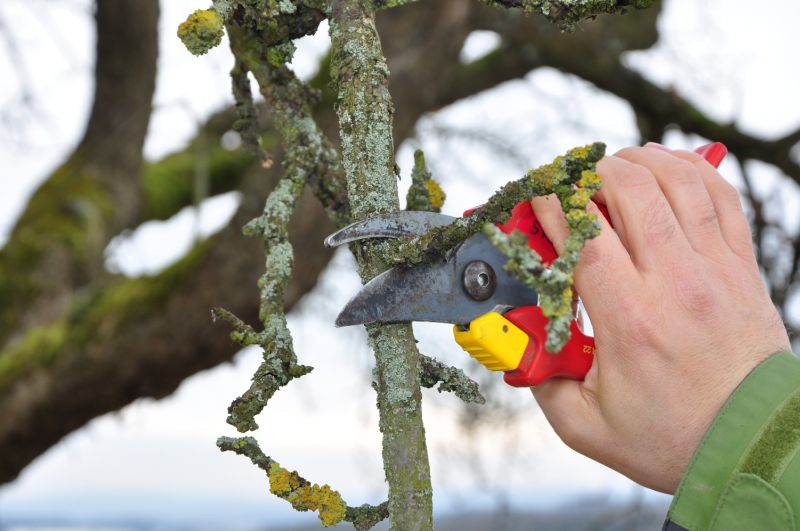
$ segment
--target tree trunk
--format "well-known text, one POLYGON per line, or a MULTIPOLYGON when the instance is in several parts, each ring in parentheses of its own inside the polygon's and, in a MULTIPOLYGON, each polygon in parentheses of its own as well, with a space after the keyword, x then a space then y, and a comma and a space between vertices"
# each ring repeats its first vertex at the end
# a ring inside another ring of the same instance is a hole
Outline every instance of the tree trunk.
POLYGON ((72 291, 103 273, 103 251, 112 237, 135 221, 139 207, 139 180, 142 168, 142 150, 151 112, 151 100, 155 85, 157 53, 158 0, 98 0, 96 12, 97 33, 94 102, 84 137, 71 155, 35 193, 13 229, 9 242, 0 252, 0 345, 32 324, 54 319, 64 310, 72 291))

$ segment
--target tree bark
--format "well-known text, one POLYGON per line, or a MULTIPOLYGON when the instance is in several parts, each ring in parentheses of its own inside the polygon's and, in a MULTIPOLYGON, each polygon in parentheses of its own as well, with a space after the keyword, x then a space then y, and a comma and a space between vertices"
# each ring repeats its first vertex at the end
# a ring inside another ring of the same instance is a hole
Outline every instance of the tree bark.
MULTIPOLYGON (((333 0, 330 19, 332 49, 331 72, 337 88, 342 161, 347 181, 348 196, 353 221, 399 210, 399 203, 395 172, 391 98, 388 89, 388 71, 375 25, 372 4, 366 0, 333 0)), ((422 413, 419 377, 420 359, 410 323, 398 324, 374 324, 367 327, 370 343, 375 355, 374 383, 378 396, 379 424, 383 437, 382 447, 385 475, 389 488, 390 530, 432 530, 432 489, 422 413)), ((366 282, 388 268, 381 244, 367 243, 357 246, 356 256, 362 281, 366 282)))

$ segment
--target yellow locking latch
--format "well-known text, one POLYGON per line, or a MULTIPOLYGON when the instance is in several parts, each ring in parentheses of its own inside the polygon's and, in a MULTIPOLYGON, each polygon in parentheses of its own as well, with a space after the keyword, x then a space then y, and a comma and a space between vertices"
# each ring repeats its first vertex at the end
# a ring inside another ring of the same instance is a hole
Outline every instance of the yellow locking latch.
POLYGON ((489 312, 470 322, 468 330, 462 330, 458 325, 454 326, 454 336, 457 343, 474 358, 488 369, 495 371, 509 371, 517 369, 526 349, 529 340, 528 335, 500 314, 496 312, 489 312))

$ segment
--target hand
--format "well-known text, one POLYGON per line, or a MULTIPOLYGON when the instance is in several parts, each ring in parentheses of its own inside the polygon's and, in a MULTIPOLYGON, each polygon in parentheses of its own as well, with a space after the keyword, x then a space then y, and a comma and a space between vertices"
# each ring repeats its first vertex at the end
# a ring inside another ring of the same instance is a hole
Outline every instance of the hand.
MULTIPOLYGON (((615 228, 610 226, 593 203, 589 207, 603 222, 601 234, 586 244, 575 272, 575 284, 595 329, 596 357, 584 381, 552 380, 534 389, 534 395, 557 434, 571 448, 618 471, 646 487, 673 494, 703 435, 730 394, 755 366, 775 352, 791 349, 786 330, 764 287, 754 254, 750 230, 735 189, 701 156, 691 152, 670 150, 650 143, 644 147, 627 148, 598 162, 597 169, 604 185, 594 200, 607 206, 615 228)), ((568 230, 560 205, 552 196, 533 199, 532 203, 537 216, 559 253, 568 230)))

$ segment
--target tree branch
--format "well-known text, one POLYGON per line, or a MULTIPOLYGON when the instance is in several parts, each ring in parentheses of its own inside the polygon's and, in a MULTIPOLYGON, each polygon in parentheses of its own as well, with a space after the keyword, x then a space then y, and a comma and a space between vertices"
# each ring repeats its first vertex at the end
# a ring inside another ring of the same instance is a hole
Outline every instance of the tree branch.
POLYGON ((638 9, 650 8, 656 0, 607 0, 603 1, 591 0, 484 0, 487 4, 499 7, 512 8, 519 8, 529 13, 539 12, 545 15, 549 21, 563 30, 574 30, 577 23, 584 19, 590 19, 602 14, 614 14, 623 13, 631 7, 638 9))
POLYGON ((110 239, 134 221, 140 209, 138 185, 142 167, 142 148, 149 120, 156 73, 158 0, 98 0, 96 15, 97 36, 95 74, 95 99, 84 136, 72 154, 34 194, 13 229, 9 241, 0 252, 0 346, 26 326, 56 317, 64 308, 72 291, 103 271, 103 252, 110 239))
POLYGON ((437 392, 452 392, 464 402, 482 404, 486 402, 479 389, 478 383, 469 378, 461 369, 449 366, 431 357, 421 354, 420 361, 420 384, 426 388, 432 388, 438 384, 437 392))
POLYGON ((411 265, 438 260, 448 251, 471 236, 483 230, 485 225, 506 222, 514 206, 534 196, 547 195, 553 193, 570 193, 574 184, 580 179, 582 170, 592 170, 595 164, 604 154, 605 146, 599 142, 590 146, 573 149, 563 157, 558 157, 554 162, 529 171, 526 176, 516 181, 511 181, 490 197, 488 201, 469 215, 458 219, 449 225, 434 228, 422 235, 399 241, 397 245, 384 259, 392 265, 411 265))
POLYGON ((333 491, 328 485, 319 486, 310 482, 295 472, 289 472, 268 456, 263 453, 255 439, 251 437, 234 438, 220 437, 216 442, 221 451, 229 451, 248 457, 252 463, 266 472, 268 476, 272 493, 290 502, 297 511, 318 511, 323 526, 333 525, 342 520, 352 523, 357 531, 366 531, 381 521, 389 517, 388 503, 384 502, 376 506, 365 504, 358 507, 347 506, 337 491, 333 491))
MULTIPOLYGON (((388 89, 388 71, 375 25, 373 7, 364 0, 334 0, 331 7, 330 30, 332 45, 331 74, 338 90, 338 109, 342 154, 353 220, 399 210, 392 135, 392 104, 388 89)), ((367 326, 370 344, 375 354, 374 382, 378 395, 378 405, 383 442, 384 469, 389 487, 389 511, 391 515, 391 529, 410 530, 432 530, 432 495, 424 426, 422 421, 419 376, 419 357, 410 323, 384 325, 378 324, 367 326)), ((361 246, 357 257, 361 279, 365 282, 386 269, 388 265, 375 245, 361 246)))

